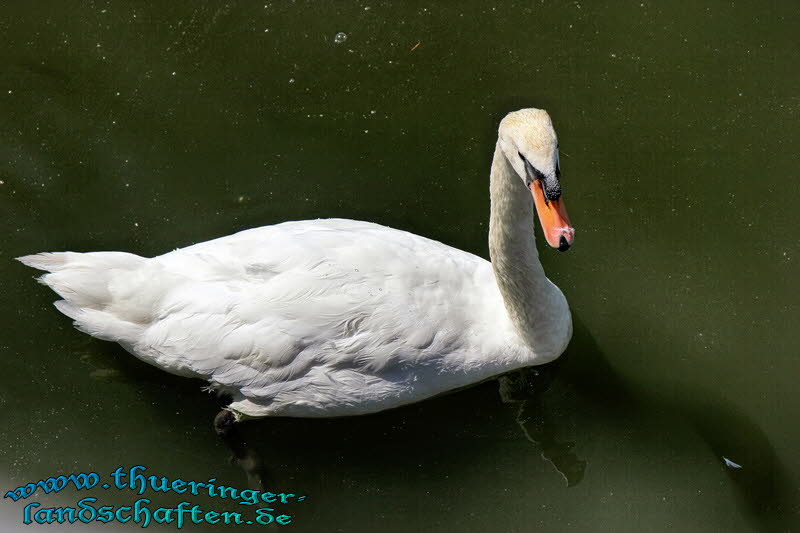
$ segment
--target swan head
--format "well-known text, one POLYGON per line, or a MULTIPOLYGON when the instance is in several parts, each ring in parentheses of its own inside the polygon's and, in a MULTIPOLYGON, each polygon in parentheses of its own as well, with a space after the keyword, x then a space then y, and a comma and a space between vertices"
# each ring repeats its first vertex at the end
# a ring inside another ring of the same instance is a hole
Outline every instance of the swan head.
POLYGON ((499 143, 508 161, 530 191, 548 245, 561 251, 567 250, 573 244, 575 231, 570 222, 564 204, 560 182, 560 172, 557 137, 548 113, 543 110, 530 108, 509 113, 501 122, 499 128, 499 143))

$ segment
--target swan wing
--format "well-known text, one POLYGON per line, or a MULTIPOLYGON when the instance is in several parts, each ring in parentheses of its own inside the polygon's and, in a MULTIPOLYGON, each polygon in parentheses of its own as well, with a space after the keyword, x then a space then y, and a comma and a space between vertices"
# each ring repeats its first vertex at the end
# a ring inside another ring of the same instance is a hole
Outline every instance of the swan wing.
POLYGON ((470 354, 481 362, 480 345, 492 336, 483 317, 503 311, 488 261, 423 237, 371 223, 335 219, 285 223, 246 231, 192 246, 148 260, 153 287, 151 319, 135 342, 126 347, 135 354, 173 373, 206 378, 217 388, 239 397, 243 411, 265 408, 269 414, 293 409, 318 410, 329 414, 333 406, 344 413, 351 409, 379 410, 409 394, 425 397, 449 388, 468 371, 470 354))

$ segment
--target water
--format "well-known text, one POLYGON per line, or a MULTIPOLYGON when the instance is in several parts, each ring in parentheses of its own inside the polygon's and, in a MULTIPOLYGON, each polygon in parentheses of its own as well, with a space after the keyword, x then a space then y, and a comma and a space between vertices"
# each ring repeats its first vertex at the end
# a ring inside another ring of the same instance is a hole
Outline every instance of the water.
MULTIPOLYGON (((0 217, 6 236, 2 245, 5 385, 0 395, 6 429, 0 436, 4 489, 60 473, 109 471, 140 464, 156 475, 245 487, 259 475, 252 466, 260 460, 269 486, 309 496, 306 502, 285 506, 295 516, 294 531, 525 531, 798 530, 800 405, 797 400, 798 202, 798 6, 777 2, 768 11, 755 2, 674 4, 631 2, 614 5, 462 2, 452 6, 381 2, 365 5, 270 3, 265 5, 173 3, 150 7, 113 1, 68 6, 56 3, 6 7, 0 88, 0 217), (502 403, 496 382, 377 416, 342 420, 274 420, 242 426, 246 444, 232 443, 238 463, 209 427, 220 404, 196 382, 172 377, 140 363, 115 346, 82 335, 49 305, 55 296, 32 280, 32 272, 9 258, 36 251, 113 249, 152 255, 250 227, 287 220, 334 216, 369 220, 412 231, 486 257, 488 172, 498 120, 508 111, 529 105, 549 109, 559 134, 565 197, 578 237, 567 255, 541 249, 545 270, 566 293, 576 318, 576 334, 564 361, 539 375, 511 403, 502 403), (346 43, 331 39, 346 27, 346 43)), ((69 490, 37 500, 44 505, 72 505, 87 493, 69 490)), ((138 495, 114 490, 91 493, 112 505, 129 505, 138 495)), ((209 498, 191 497, 206 508, 252 511, 249 507, 209 498)), ((3 524, 20 523, 23 504, 3 502, 3 524)), ((170 506, 181 499, 150 493, 147 497, 170 506)))

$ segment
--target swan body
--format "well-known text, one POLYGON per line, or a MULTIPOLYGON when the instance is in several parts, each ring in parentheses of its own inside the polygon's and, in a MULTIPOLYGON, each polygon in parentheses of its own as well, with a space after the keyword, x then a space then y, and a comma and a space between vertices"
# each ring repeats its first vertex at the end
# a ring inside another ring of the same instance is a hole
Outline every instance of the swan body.
MULTIPOLYGON (((364 414, 408 404, 525 366, 550 362, 564 351, 572 332, 568 306, 562 292, 545 277, 536 255, 531 218, 535 198, 526 164, 547 167, 548 148, 530 149, 520 176, 502 144, 503 124, 492 168, 490 246, 493 262, 414 234, 366 222, 337 219, 295 221, 248 230, 150 258, 122 252, 44 253, 19 258, 24 264, 50 272, 39 279, 63 297, 55 305, 84 332, 101 339, 117 342, 138 358, 174 374, 208 380, 212 388, 233 397, 228 409, 238 418, 272 416, 323 417, 364 414)), ((545 133, 552 131, 548 115, 540 110, 526 110, 545 133)), ((571 240, 571 226, 560 231, 571 240)))

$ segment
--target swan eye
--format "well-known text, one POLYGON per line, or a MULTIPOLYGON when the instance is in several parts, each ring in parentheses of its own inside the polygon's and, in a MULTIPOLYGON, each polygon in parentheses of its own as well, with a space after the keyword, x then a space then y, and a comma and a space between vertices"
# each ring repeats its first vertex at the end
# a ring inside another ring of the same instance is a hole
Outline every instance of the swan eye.
POLYGON ((537 169, 519 152, 517 153, 523 161, 526 173, 525 181, 528 186, 534 181, 541 181, 545 179, 545 175, 537 169))
POLYGON ((561 173, 560 168, 560 164, 558 160, 556 161, 555 174, 555 175, 557 179, 560 179, 561 173))

